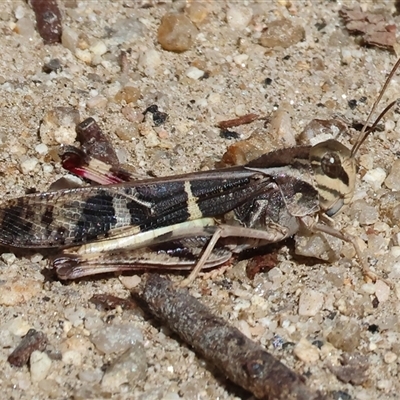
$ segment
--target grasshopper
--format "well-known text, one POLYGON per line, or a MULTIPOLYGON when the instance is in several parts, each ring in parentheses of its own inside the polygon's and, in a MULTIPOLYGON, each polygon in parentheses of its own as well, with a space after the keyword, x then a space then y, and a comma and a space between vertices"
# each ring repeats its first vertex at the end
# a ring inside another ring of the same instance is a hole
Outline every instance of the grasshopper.
POLYGON ((351 150, 336 140, 331 139, 313 146, 299 146, 281 149, 265 154, 245 165, 168 177, 130 181, 116 184, 91 186, 37 193, 6 201, 0 206, 0 244, 12 247, 37 249, 52 248, 60 249, 60 253, 52 262, 60 279, 72 279, 105 272, 157 267, 192 270, 191 274, 183 281, 183 285, 191 284, 201 269, 224 264, 230 257, 233 250, 281 241, 293 235, 303 226, 314 232, 324 232, 353 244, 366 276, 377 278, 369 269, 354 238, 335 229, 330 219, 351 202, 354 192, 356 177, 356 153, 370 132, 372 132, 385 114, 396 102, 390 103, 370 128, 368 124, 385 90, 400 64, 400 58, 393 68, 372 108, 358 140, 351 150), (158 256, 146 260, 140 253, 144 247, 166 244, 172 250, 178 242, 183 249, 194 248, 198 260, 187 256, 185 261, 175 263, 158 256), (237 245, 238 238, 245 243, 237 245), (221 240, 225 246, 217 247, 221 240))

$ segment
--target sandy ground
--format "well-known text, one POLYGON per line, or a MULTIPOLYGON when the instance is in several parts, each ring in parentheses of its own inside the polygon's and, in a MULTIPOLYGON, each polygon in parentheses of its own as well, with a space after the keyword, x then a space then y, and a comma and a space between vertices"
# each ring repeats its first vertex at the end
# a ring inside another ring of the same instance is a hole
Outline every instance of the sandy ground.
MULTIPOLYGON (((80 120, 93 116, 112 141, 122 161, 137 172, 164 176, 212 168, 233 142, 265 132, 267 151, 271 148, 263 121, 234 128, 240 139, 223 139, 215 123, 249 113, 270 116, 279 106, 287 108, 289 117, 282 128, 296 135, 314 118, 328 119, 338 113, 350 121, 364 121, 397 55, 383 49, 361 47, 345 30, 338 13, 343 4, 332 1, 210 1, 196 41, 186 53, 163 51, 157 40, 157 30, 163 14, 184 9, 184 1, 142 7, 135 1, 108 1, 68 3, 62 6, 63 25, 82 35, 77 54, 61 45, 45 46, 39 35, 28 28, 36 19, 25 1, 2 1, 0 13, 0 116, 0 185, 3 198, 16 197, 33 188, 44 192, 52 182, 65 174, 56 158, 59 142, 75 142, 70 109, 65 120, 55 118, 57 107, 69 107, 80 112, 80 120), (305 29, 304 40, 287 48, 264 48, 259 43, 262 29, 275 20, 284 18, 305 29), (138 115, 153 103, 169 116, 160 129, 139 121, 138 115), (243 21, 236 28, 227 22, 228 7, 244 18, 250 8, 254 17, 246 27, 243 21), (136 88, 139 98, 128 104, 114 96, 126 85, 136 88), (47 74, 42 66, 55 57, 60 60, 62 71, 47 74), (190 65, 207 72, 207 79, 188 78, 190 65), (122 72, 119 60, 121 49, 127 52, 127 66, 122 72), (352 99, 358 100, 355 108, 348 105, 352 99), (120 32, 130 22, 128 33, 120 32)), ((374 134, 360 150, 355 204, 336 219, 345 230, 360 237, 375 271, 393 284, 391 289, 382 282, 365 284, 358 263, 348 245, 337 245, 333 262, 295 260, 287 248, 281 250, 277 267, 248 280, 244 261, 223 276, 195 282, 191 292, 298 373, 305 375, 308 385, 337 399, 397 399, 400 388, 398 375, 400 350, 398 242, 396 221, 398 196, 388 197, 397 182, 384 183, 400 152, 399 114, 392 111, 384 121, 384 131, 374 134), (309 313, 301 310, 299 302, 311 307, 309 313), (352 382, 343 383, 343 376, 350 377, 352 382), (344 367, 339 361, 351 358, 344 367), (335 374, 331 366, 340 367, 335 374)), ((24 399, 66 398, 197 399, 243 399, 251 397, 233 386, 178 339, 138 310, 99 311, 88 300, 95 294, 130 295, 117 276, 65 284, 46 272, 47 260, 38 254, 3 249, 1 267, 0 350, 0 385, 3 398, 24 399), (147 360, 145 373, 132 382, 116 387, 100 382, 104 371, 120 354, 113 350, 104 354, 94 343, 93 334, 104 331, 111 326, 139 332, 147 360), (47 334, 51 366, 38 378, 27 365, 20 368, 10 366, 6 359, 30 327, 47 334)), ((363 10, 394 14, 392 2, 363 2, 363 10)), ((399 78, 395 77, 382 103, 398 96, 399 78)), ((340 139, 346 144, 354 141, 354 131, 340 139)), ((398 23, 399 17, 389 17, 389 22, 398 23)))

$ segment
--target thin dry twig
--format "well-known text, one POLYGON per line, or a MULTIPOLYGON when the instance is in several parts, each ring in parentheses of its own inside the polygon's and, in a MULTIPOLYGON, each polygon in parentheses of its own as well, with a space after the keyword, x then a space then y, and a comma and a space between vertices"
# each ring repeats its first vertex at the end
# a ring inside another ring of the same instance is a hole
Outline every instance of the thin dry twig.
POLYGON ((146 303, 152 313, 166 323, 170 329, 176 333, 206 359, 213 363, 226 376, 233 382, 254 394, 257 399, 314 400, 326 398, 320 394, 312 391, 306 386, 303 378, 288 368, 257 344, 245 336, 237 329, 231 326, 227 322, 211 313, 209 309, 197 300, 185 289, 177 288, 167 279, 157 274, 148 274, 143 277, 143 283, 139 292, 134 294, 146 303))
POLYGON ((35 14, 36 18, 38 31, 44 42, 46 44, 60 43, 61 41, 62 28, 61 21, 61 13, 58 7, 56 0, 29 0, 29 4, 30 4, 35 14))
POLYGON ((259 115, 254 113, 251 113, 234 119, 222 121, 218 122, 217 126, 222 129, 226 129, 246 124, 248 124, 260 118, 259 115))

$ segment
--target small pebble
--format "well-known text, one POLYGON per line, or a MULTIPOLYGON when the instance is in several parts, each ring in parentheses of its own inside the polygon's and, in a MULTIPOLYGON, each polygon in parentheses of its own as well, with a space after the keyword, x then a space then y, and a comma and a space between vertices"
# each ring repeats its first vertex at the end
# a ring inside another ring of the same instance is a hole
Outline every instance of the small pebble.
POLYGON ((136 17, 129 17, 131 18, 121 19, 117 20, 115 24, 111 27, 110 31, 113 32, 111 36, 113 42, 117 44, 121 44, 125 42, 134 41, 135 38, 143 36, 143 34, 146 28, 144 24, 136 17))
POLYGON ((232 5, 232 6, 228 8, 226 17, 228 25, 235 30, 241 30, 247 27, 251 20, 253 15, 252 8, 243 6, 236 5, 232 5))
POLYGON ((336 358, 338 352, 334 347, 333 345, 327 342, 325 342, 320 349, 320 353, 322 358, 324 359, 328 358, 332 359, 336 358))
POLYGON ((361 288, 364 292, 370 295, 376 294, 375 293, 375 284, 371 283, 366 283, 362 285, 361 288))
POLYGON ((333 261, 338 253, 340 254, 343 244, 340 239, 329 236, 328 240, 324 235, 318 233, 309 235, 306 231, 305 236, 298 234, 295 237, 295 250, 296 254, 301 255, 307 257, 313 257, 328 261, 333 261))
POLYGON ((186 70, 185 75, 189 78, 195 80, 197 80, 204 76, 205 72, 193 66, 191 66, 186 70))
POLYGON ((116 147, 115 150, 118 160, 121 164, 127 164, 130 160, 130 156, 131 156, 127 148, 123 147, 116 147))
POLYGON ((87 100, 86 104, 87 108, 92 109, 96 109, 100 110, 101 109, 105 109, 108 103, 108 102, 107 98, 101 95, 97 95, 87 100))
POLYGON ((100 369, 90 370, 83 370, 79 372, 79 379, 82 381, 92 384, 98 383, 102 380, 103 373, 100 369))
MULTIPOLYGON (((399 258, 400 256, 400 246, 396 245, 398 246, 392 246, 390 250, 390 253, 393 258, 399 258)), ((397 268, 400 268, 400 264, 399 264, 397 268)))
POLYGON ((246 115, 247 111, 246 105, 244 104, 237 104, 235 107, 235 113, 238 117, 246 115))
POLYGON ((321 309, 324 303, 324 295, 317 291, 308 289, 310 290, 304 290, 301 294, 299 300, 299 315, 304 316, 311 317, 316 315, 321 309))
POLYGON ((108 50, 106 44, 102 41, 98 41, 88 49, 94 54, 100 56, 104 55, 108 50))
POLYGON ((385 282, 381 280, 377 280, 375 284, 375 294, 380 304, 388 300, 390 296, 390 288, 385 282))
POLYGON ((61 61, 58 59, 57 58, 49 60, 49 62, 45 63, 42 69, 45 73, 49 74, 53 72, 57 73, 58 72, 62 70, 62 68, 61 61))
POLYGON ((368 170, 371 170, 373 167, 373 162, 374 158, 373 158, 372 154, 367 153, 367 154, 360 155, 359 160, 359 164, 363 167, 368 170))
POLYGON ((233 59, 236 64, 242 67, 245 67, 246 65, 247 60, 249 59, 249 55, 247 54, 242 54, 235 56, 233 59))
POLYGON ((161 53, 154 49, 150 49, 145 51, 140 54, 138 61, 138 66, 139 70, 146 74, 148 76, 152 76, 155 74, 156 70, 161 64, 161 53))
POLYGON ((269 309, 268 302, 264 297, 258 295, 254 295, 252 296, 251 297, 251 301, 252 305, 263 311, 263 312, 268 310, 269 309))
POLYGON ((13 264, 15 262, 16 258, 15 254, 13 253, 3 253, 1 256, 2 260, 9 266, 13 264))
POLYGON ((157 147, 160 145, 160 141, 155 131, 153 130, 151 130, 146 136, 145 143, 147 147, 157 147))
POLYGON ((398 357, 397 354, 394 353, 390 351, 384 354, 384 361, 388 364, 390 364, 396 361, 398 357))
POLYGON ((400 160, 395 160, 392 165, 391 171, 390 172, 386 178, 384 182, 386 186, 390 189, 398 191, 400 190, 400 178, 399 180, 400 172, 400 160))
POLYGON ((373 224, 379 220, 379 214, 375 207, 369 205, 366 201, 362 199, 363 200, 357 200, 353 202, 350 206, 350 214, 352 219, 358 221, 362 226, 369 225, 373 224))
POLYGON ((269 126, 272 137, 277 140, 277 145, 281 147, 289 147, 296 145, 295 133, 294 135, 295 130, 292 127, 291 123, 293 110, 290 104, 286 102, 281 102, 279 109, 274 112, 271 117, 269 126))
POLYGON ((137 275, 127 276, 120 275, 119 279, 126 289, 130 290, 138 286, 141 282, 141 277, 137 275))
POLYGON ((63 323, 63 331, 64 333, 68 333, 72 328, 72 323, 70 321, 66 320, 64 320, 63 323))
POLYGON ((381 188, 383 182, 385 181, 386 177, 386 173, 383 169, 378 167, 367 172, 362 179, 370 185, 374 191, 376 191, 381 188))
POLYGON ((15 18, 19 20, 20 19, 24 17, 25 17, 26 10, 25 7, 19 6, 17 6, 15 10, 15 18))
POLYGON ((375 352, 376 351, 378 347, 376 343, 374 342, 370 342, 368 348, 371 352, 375 352))
POLYGON ((34 171, 39 161, 37 158, 33 157, 27 157, 23 156, 23 157, 20 164, 21 170, 23 174, 28 174, 33 171, 34 171))
POLYGON ((211 104, 219 104, 221 101, 221 95, 218 93, 211 93, 209 97, 208 98, 208 102, 211 104))
POLYGON ((341 50, 341 60, 343 64, 347 64, 347 65, 351 63, 352 59, 353 59, 351 51, 345 47, 344 46, 341 50))
POLYGON ((135 103, 140 99, 141 95, 141 91, 137 88, 133 86, 127 85, 118 91, 114 98, 116 102, 121 103, 121 102, 125 102, 126 104, 135 103))
POLYGON ((139 341, 137 341, 124 353, 112 363, 110 367, 107 368, 101 383, 102 387, 108 390, 117 390, 122 384, 128 384, 133 387, 139 384, 146 378, 147 368, 147 363, 146 352, 143 344, 139 341))
POLYGON ((389 239, 385 238, 380 234, 369 234, 368 237, 368 248, 371 252, 373 254, 376 256, 382 256, 387 253, 387 248, 389 240, 389 239))
POLYGON ((132 324, 118 324, 106 326, 91 335, 91 340, 98 350, 106 354, 112 353, 116 353, 125 351, 132 346, 135 342, 143 340, 142 332, 132 324))
POLYGON ((48 146, 58 144, 73 144, 76 137, 75 127, 80 121, 80 113, 75 107, 55 107, 54 109, 50 109, 43 117, 43 119, 39 129, 40 137, 43 143, 48 146))
POLYGON ((298 25, 294 25, 290 20, 286 19, 282 19, 270 22, 265 29, 264 29, 260 38, 260 44, 265 47, 271 48, 278 47, 287 48, 299 42, 305 38, 305 32, 304 28, 298 25))
POLYGON ((332 331, 328 334, 327 339, 335 348, 340 349, 346 352, 354 352, 358 346, 360 342, 361 338, 361 333, 360 326, 354 321, 345 321, 339 320, 334 327, 332 331))
POLYGON ((48 355, 46 353, 35 350, 30 357, 30 373, 32 382, 38 382, 46 378, 50 370, 52 362, 48 355))
POLYGON ((65 144, 72 145, 75 141, 77 135, 75 129, 71 127, 72 128, 62 127, 58 127, 60 128, 54 130, 54 137, 55 141, 59 144, 65 144))
POLYGON ((36 146, 35 147, 35 151, 41 155, 42 156, 44 156, 49 150, 49 148, 43 143, 41 143, 36 146))
POLYGON ((64 26, 62 31, 61 42, 63 46, 69 50, 74 54, 75 54, 78 44, 79 38, 79 34, 74 30, 67 26, 64 26))
POLYGON ((123 126, 116 127, 116 133, 120 138, 125 140, 129 140, 133 137, 137 136, 138 130, 137 124, 140 124, 144 118, 143 113, 137 110, 130 106, 122 107, 122 114, 128 121, 133 123, 129 128, 129 129, 123 126))
POLYGON ((158 31, 158 41, 164 50, 176 52, 182 52, 187 50, 192 47, 196 38, 198 31, 196 27, 188 17, 184 14, 168 13, 163 16, 158 31))
POLYGON ((358 222, 363 226, 367 225, 371 225, 378 221, 379 217, 379 214, 375 207, 367 205, 361 210, 361 211, 359 215, 358 222))
MULTIPOLYGON (((398 282, 400 281, 400 263, 398 262, 392 266, 392 267, 391 271, 389 275, 389 278, 398 282)), ((396 290, 396 294, 400 299, 400 283, 395 285, 396 290)))
POLYGON ((295 355, 302 361, 306 363, 315 363, 319 360, 320 356, 320 352, 317 346, 315 346, 306 339, 302 338, 296 345, 293 350, 295 355))

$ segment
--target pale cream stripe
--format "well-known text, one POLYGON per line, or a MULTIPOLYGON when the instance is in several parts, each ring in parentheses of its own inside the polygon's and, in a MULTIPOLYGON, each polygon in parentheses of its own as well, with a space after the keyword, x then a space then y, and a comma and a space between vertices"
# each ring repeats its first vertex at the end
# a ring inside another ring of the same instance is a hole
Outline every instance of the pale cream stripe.
POLYGON ((189 218, 190 220, 194 220, 202 218, 202 213, 198 205, 197 200, 198 202, 198 197, 193 196, 193 193, 192 193, 190 181, 185 181, 184 184, 184 189, 188 197, 187 204, 187 211, 189 214, 189 218))

